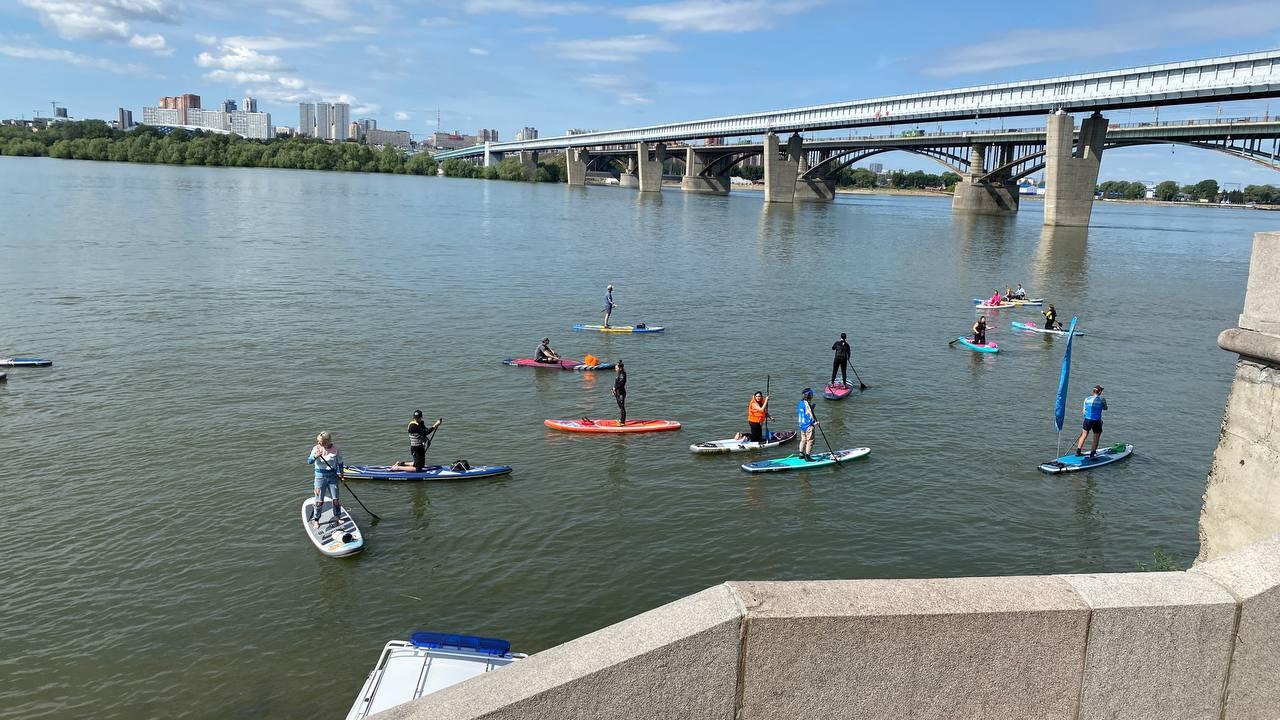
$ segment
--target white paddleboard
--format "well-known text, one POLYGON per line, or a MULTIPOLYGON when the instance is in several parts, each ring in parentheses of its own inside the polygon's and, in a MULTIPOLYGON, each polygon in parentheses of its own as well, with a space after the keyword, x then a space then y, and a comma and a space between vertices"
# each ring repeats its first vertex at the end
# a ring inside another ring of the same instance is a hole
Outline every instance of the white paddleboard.
POLYGON ((340 507, 339 515, 335 518, 331 499, 325 498, 317 528, 313 525, 312 516, 316 500, 313 495, 304 501, 301 508, 303 526, 312 542, 321 553, 331 557, 339 557, 359 553, 363 548, 364 544, 361 532, 344 506, 340 507))
POLYGON ((796 431, 787 431, 783 432, 770 433, 768 440, 762 444, 745 440, 739 440, 729 439, 705 442, 691 445, 690 450, 695 453, 718 453, 751 451, 775 447, 793 440, 797 437, 796 431))

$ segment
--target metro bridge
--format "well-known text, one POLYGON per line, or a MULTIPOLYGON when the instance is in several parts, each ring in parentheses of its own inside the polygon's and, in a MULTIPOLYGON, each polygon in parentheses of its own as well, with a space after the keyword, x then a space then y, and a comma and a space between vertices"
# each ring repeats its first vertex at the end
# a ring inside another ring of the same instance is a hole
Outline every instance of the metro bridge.
POLYGON ((1044 170, 1047 187, 1045 225, 1087 226, 1103 149, 1145 144, 1174 143, 1216 150, 1276 167, 1276 139, 1280 137, 1280 123, 1269 121, 1171 123, 1111 128, 1102 110, 1280 97, 1280 50, 1262 52, 1086 74, 888 97, 801 108, 513 142, 491 143, 437 154, 439 160, 462 158, 490 165, 515 152, 527 166, 535 164, 537 151, 566 151, 569 185, 584 185, 588 169, 622 152, 630 156, 619 181, 647 193, 662 189, 662 167, 672 147, 683 151, 685 170, 681 185, 687 192, 728 193, 730 169, 750 156, 762 157, 766 202, 787 203, 799 200, 831 200, 836 170, 881 152, 904 150, 928 157, 963 175, 952 202, 956 210, 993 214, 1013 213, 1018 209, 1017 179, 1044 170), (1030 115, 1048 113, 1044 131, 937 134, 911 137, 805 141, 799 133, 849 128, 1030 115), (763 143, 744 145, 690 145, 689 140, 764 135, 763 143), (1070 112, 1091 112, 1077 130, 1070 112), (780 131, 793 133, 785 142, 779 138, 780 131))

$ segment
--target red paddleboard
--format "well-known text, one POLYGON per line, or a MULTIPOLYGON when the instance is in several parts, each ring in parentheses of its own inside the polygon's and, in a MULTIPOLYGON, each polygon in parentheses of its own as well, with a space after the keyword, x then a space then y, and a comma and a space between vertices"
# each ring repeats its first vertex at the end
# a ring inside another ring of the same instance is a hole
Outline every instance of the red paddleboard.
POLYGON ((652 420, 628 420, 625 425, 620 425, 617 420, 612 420, 583 418, 574 420, 548 419, 544 420, 544 425, 554 429, 570 432, 593 433, 637 433, 676 430, 680 428, 681 424, 673 420, 658 419, 652 420))
POLYGON ((584 360, 570 359, 564 359, 554 363, 542 363, 530 358, 516 358, 502 361, 507 365, 522 367, 532 367, 582 371, 595 370, 604 370, 613 369, 615 363, 586 364, 584 360))
POLYGON ((840 383, 830 384, 824 387, 824 398, 831 400, 842 400, 849 396, 853 390, 853 386, 847 383, 840 383))

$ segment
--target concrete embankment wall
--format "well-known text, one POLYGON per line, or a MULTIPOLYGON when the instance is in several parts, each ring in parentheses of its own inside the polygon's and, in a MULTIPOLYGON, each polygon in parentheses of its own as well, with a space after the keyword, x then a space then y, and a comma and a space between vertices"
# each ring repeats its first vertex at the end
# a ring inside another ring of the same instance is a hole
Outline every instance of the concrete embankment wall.
POLYGON ((1218 343, 1240 357, 1206 491, 1201 520, 1201 563, 1186 572, 908 580, 729 582, 690 596, 379 715, 384 720, 706 720, 780 720, 798 718, 953 720, 983 718, 1054 720, 1278 720, 1280 712, 1280 233, 1261 233, 1255 239, 1245 309, 1236 328, 1222 332, 1218 343))

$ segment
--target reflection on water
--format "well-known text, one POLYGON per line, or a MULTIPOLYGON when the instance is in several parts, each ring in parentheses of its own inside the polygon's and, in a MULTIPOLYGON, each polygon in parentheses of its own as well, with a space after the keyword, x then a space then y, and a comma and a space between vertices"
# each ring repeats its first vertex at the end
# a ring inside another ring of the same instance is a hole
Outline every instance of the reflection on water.
MULTIPOLYGON (((1076 227, 1058 227, 1045 225, 1042 230, 1033 261, 1029 267, 1034 283, 1029 287, 1040 288, 1050 286, 1050 277, 1066 291, 1082 294, 1088 290, 1088 228, 1076 227)), ((1059 315, 1069 318, 1071 313, 1058 304, 1059 315)))
POLYGON ((785 259, 791 259, 795 253, 796 241, 796 221, 797 205, 793 203, 762 203, 757 228, 757 249, 762 256, 773 255, 785 259))
POLYGON ((951 218, 951 235, 962 257, 972 266, 981 266, 1004 254, 1013 237, 1012 230, 1018 220, 1014 215, 989 215, 966 213, 954 213, 951 218))

